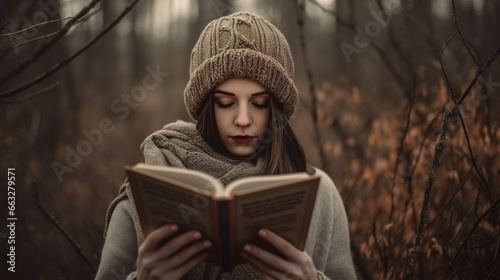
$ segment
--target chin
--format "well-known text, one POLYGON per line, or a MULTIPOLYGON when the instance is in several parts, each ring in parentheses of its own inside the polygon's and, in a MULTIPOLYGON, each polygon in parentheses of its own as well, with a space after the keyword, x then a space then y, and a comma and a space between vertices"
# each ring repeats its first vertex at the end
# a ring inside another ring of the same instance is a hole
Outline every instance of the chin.
POLYGON ((231 149, 233 150, 229 150, 229 151, 233 156, 238 157, 248 157, 254 154, 255 153, 255 149, 231 149))

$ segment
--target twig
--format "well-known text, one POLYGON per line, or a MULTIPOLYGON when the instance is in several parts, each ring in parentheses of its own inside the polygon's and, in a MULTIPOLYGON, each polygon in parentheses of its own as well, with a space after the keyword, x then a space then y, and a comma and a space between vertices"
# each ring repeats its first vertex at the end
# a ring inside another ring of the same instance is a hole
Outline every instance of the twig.
MULTIPOLYGON (((469 84, 466 90, 458 102, 453 98, 456 103, 455 107, 451 110, 444 113, 444 115, 440 137, 438 142, 435 147, 435 153, 433 162, 426 185, 424 195, 424 200, 422 205, 422 209, 420 217, 420 221, 417 228, 415 243, 405 270, 405 279, 409 279, 411 276, 415 262, 420 252, 422 246, 421 241, 423 234, 425 220, 427 213, 433 184, 440 162, 445 143, 446 143, 446 134, 450 120, 455 108, 460 109, 456 106, 461 103, 468 94, 483 72, 487 69, 500 53, 500 48, 492 53, 483 67, 478 68, 473 79, 469 84)), ((441 56, 451 40, 459 31, 458 28, 445 43, 438 55, 439 57, 441 56)), ((447 80, 449 88, 451 89, 451 85, 449 84, 449 80, 447 80)))
POLYGON ((477 205, 479 201, 480 196, 480 192, 478 188, 477 190, 476 199, 475 199, 473 204, 467 212, 461 222, 460 225, 459 229, 455 231, 455 233, 452 238, 448 240, 448 241, 444 246, 443 250, 446 251, 446 249, 449 245, 453 243, 456 238, 459 237, 460 233, 465 233, 467 224, 467 221, 475 209, 477 213, 477 205))
MULTIPOLYGON (((413 92, 407 117, 405 128, 403 134, 402 138, 401 136, 400 144, 398 148, 398 153, 396 158, 396 162, 394 167, 392 184, 391 191, 391 206, 389 218, 389 221, 392 221, 394 209, 394 189, 396 181, 396 177, 398 169, 399 162, 399 158, 404 148, 404 142, 406 138, 408 131, 410 123, 410 118, 415 98, 416 92, 416 74, 414 75, 413 86, 413 92)), ((413 170, 413 165, 412 168, 413 170)))
POLYGON ((441 159, 445 144, 447 140, 446 133, 447 133, 450 117, 450 113, 445 111, 443 118, 442 127, 439 140, 435 147, 435 153, 432 166, 430 171, 428 177, 425 188, 424 195, 424 200, 422 204, 422 208, 420 216, 420 221, 417 227, 416 237, 414 246, 410 256, 410 258, 405 269, 406 279, 410 279, 410 277, 413 271, 414 264, 420 252, 422 245, 421 240, 423 236, 424 225, 428 209, 433 185, 441 159))
POLYGON ((477 158, 474 154, 470 141, 470 139, 466 124, 460 111, 460 109, 459 105, 456 101, 454 97, 453 99, 455 103, 455 108, 457 108, 458 116, 459 116, 466 140, 470 157, 472 164, 473 167, 479 177, 487 192, 489 196, 490 200, 492 200, 492 196, 489 185, 486 179, 477 165, 477 158))
POLYGON ((455 253, 451 260, 448 264, 447 272, 445 276, 446 278, 446 275, 449 275, 449 271, 455 262, 458 256, 463 249, 468 240, 469 240, 481 221, 488 215, 490 211, 494 209, 500 200, 500 196, 497 197, 497 198, 483 214, 475 221, 473 226, 469 232, 466 237, 461 243, 459 248, 455 253))
MULTIPOLYGON (((57 34, 59 32, 57 31, 52 33, 35 38, 25 41, 21 43, 12 45, 8 48, 0 51, 4 57, 6 55, 10 52, 19 47, 29 43, 43 39, 49 38, 57 34)), ((94 11, 79 19, 75 24, 85 21, 92 16, 102 10, 98 9, 94 11)), ((29 27, 23 30, 27 30, 35 26, 37 26, 35 25, 29 27)), ((22 31, 18 31, 16 32, 12 32, 9 34, 13 34, 21 32, 22 31)), ((69 18, 64 18, 66 19, 70 19, 73 17, 67 17, 69 18)), ((43 22, 36 25, 39 25, 44 24, 43 22)), ((59 20, 52 20, 55 21, 61 21, 59 20)))
POLYGON ((49 38, 57 34, 59 32, 57 31, 55 32, 41 36, 28 40, 24 41, 21 43, 13 45, 6 49, 1 51, 2 53, 2 55, 6 55, 17 48, 26 44, 40 40, 49 38))
POLYGON ((386 256, 385 256, 381 247, 378 241, 376 231, 376 221, 374 221, 372 225, 372 233, 374 237, 375 243, 377 250, 378 251, 381 258, 382 263, 384 268, 384 278, 388 277, 387 276, 388 270, 388 266, 386 256))
POLYGON ((91 270, 95 273, 96 271, 95 267, 93 266, 83 252, 81 246, 66 232, 64 228, 58 221, 51 213, 47 211, 41 202, 39 196, 36 186, 33 184, 34 191, 34 195, 37 202, 38 207, 41 211, 49 220, 62 234, 69 242, 74 248, 77 252, 84 260, 91 270))
POLYGON ((31 58, 22 62, 14 69, 6 75, 0 79, 0 85, 4 83, 8 80, 19 74, 37 60, 44 54, 50 50, 59 40, 63 38, 65 34, 69 31, 72 26, 76 24, 78 20, 87 14, 100 0, 92 0, 88 5, 83 8, 75 17, 70 20, 59 30, 57 35, 52 38, 52 39, 47 41, 35 51, 31 58))
POLYGON ((485 63, 483 67, 478 68, 476 74, 462 96, 458 99, 457 104, 461 104, 468 95, 475 84, 477 80, 486 70, 491 64, 500 54, 500 48, 497 48, 488 58, 486 63, 485 63))
POLYGON ((318 124, 317 103, 317 99, 315 93, 315 89, 312 70, 308 61, 307 54, 306 43, 303 28, 304 30, 304 25, 305 3, 300 0, 295 1, 297 12, 300 42, 301 46, 301 51, 303 59, 307 77, 309 84, 309 88, 311 99, 311 112, 316 145, 317 145, 321 163, 322 170, 328 170, 328 164, 321 142, 321 138, 318 124))
POLYGON ((49 91, 60 85, 60 83, 61 82, 57 81, 55 83, 38 91, 34 93, 23 97, 18 99, 12 100, 4 100, 0 99, 0 103, 17 103, 22 102, 33 97, 38 95, 44 92, 49 91))
MULTIPOLYGON (((425 145, 425 141, 432 131, 432 127, 435 121, 437 121, 440 114, 436 114, 432 120, 430 122, 423 136, 422 143, 420 144, 418 153, 416 158, 413 164, 412 164, 415 168, 412 169, 410 175, 409 173, 408 188, 408 192, 410 196, 411 199, 413 195, 412 188, 412 184, 414 176, 413 176, 416 170, 416 167, 420 161, 423 151, 425 145)), ((413 212, 413 217, 416 225, 417 223, 418 225, 417 212, 417 211, 413 202, 412 204, 413 212)), ((445 104, 440 108, 439 113, 443 111, 447 103, 446 101, 445 104)), ((408 199, 407 203, 410 203, 410 199, 408 199)), ((403 234, 403 232, 400 233, 403 234)))
POLYGON ((460 27, 462 25, 461 24, 458 20, 456 13, 456 11, 455 0, 452 0, 453 14, 454 19, 457 30, 458 30, 463 43, 471 56, 474 60, 478 68, 482 68, 482 64, 475 55, 470 48, 470 47, 460 27))
MULTIPOLYGON (((68 17, 61 19, 57 19, 43 22, 32 25, 24 29, 13 32, 2 34, 0 34, 0 38, 4 37, 11 36, 27 31, 34 28, 56 22, 64 21, 70 19, 74 18, 72 17, 68 17)), ((1 27, 0 29, 1 31, 1 27)))
MULTIPOLYGON (((374 43, 371 43, 367 45, 374 49, 389 72, 393 77, 398 86, 404 89, 406 84, 403 81, 403 76, 401 76, 399 71, 393 66, 392 61, 394 61, 390 59, 385 55, 386 49, 379 46, 374 43)), ((335 12, 325 8, 314 0, 309 0, 307 1, 319 7, 323 11, 332 15, 336 17, 337 21, 343 25, 354 34, 357 34, 357 31, 355 29, 356 25, 348 23, 345 21, 339 18, 335 12)), ((348 2, 351 3, 353 2, 348 2)))
POLYGON ((466 178, 459 188, 457 189, 451 197, 442 208, 431 221, 424 226, 424 230, 436 221, 448 206, 450 205, 454 198, 460 191, 465 185, 469 179, 471 174, 472 174, 473 166, 471 166, 471 167, 466 178))
POLYGON ((472 246, 471 248, 473 249, 477 249, 482 247, 495 240, 496 239, 498 239, 500 235, 500 233, 498 233, 489 239, 483 242, 472 246))
POLYGON ((92 46, 116 25, 118 24, 123 17, 127 15, 130 10, 141 0, 132 0, 117 18, 107 26, 84 46, 68 58, 51 67, 48 71, 29 82, 23 85, 13 89, 8 90, 4 92, 0 93, 0 98, 7 98, 32 86, 39 83, 65 66, 84 52, 92 46))
POLYGON ((6 21, 0 26, 0 31, 4 29, 9 23, 10 22, 6 21))
POLYGON ((485 279, 486 280, 488 280, 495 275, 494 273, 500 266, 500 260, 490 273, 485 279))
MULTIPOLYGON (((473 167, 485 187, 491 201, 493 200, 489 185, 486 179, 478 167, 476 163, 476 157, 474 154, 465 122, 461 113, 460 107, 461 101, 457 101, 455 93, 452 87, 443 63, 442 56, 444 49, 443 47, 438 56, 440 63, 442 72, 444 77, 446 81, 450 92, 452 96, 452 99, 455 104, 455 106, 452 111, 457 113, 460 119, 461 123, 465 136, 468 147, 469 152, 473 167)), ((466 46, 470 54, 476 62, 478 68, 474 77, 464 94, 462 96, 464 99, 468 94, 472 87, 483 73, 497 57, 500 49, 498 49, 489 57, 487 62, 485 66, 480 62, 479 62, 470 49, 462 32, 459 26, 457 17, 456 17, 454 0, 452 0, 453 6, 453 13, 454 17, 457 27, 457 31, 459 32, 463 42, 466 46)), ((462 101, 465 100, 461 98, 462 101)), ((451 39, 453 36, 449 38, 451 39)))
POLYGON ((500 238, 497 240, 497 244, 495 250, 494 258, 496 259, 497 257, 498 251, 500 247, 500 238))
MULTIPOLYGON (((485 187, 491 201, 492 199, 492 195, 490 191, 489 185, 483 175, 479 168, 477 167, 476 160, 477 159, 473 152, 467 128, 460 109, 460 105, 456 99, 456 96, 449 79, 442 59, 442 55, 445 49, 442 49, 438 56, 440 63, 441 69, 449 90, 451 94, 452 99, 455 104, 454 108, 451 110, 459 116, 466 140, 472 164, 472 166, 480 178, 482 182, 485 187)), ((484 68, 479 68, 471 84, 477 82, 478 77, 483 73, 479 71, 484 68)))
POLYGON ((372 279, 373 277, 372 275, 373 273, 367 269, 370 266, 362 260, 362 254, 359 249, 354 242, 351 241, 351 248, 353 256, 353 261, 356 267, 356 271, 361 275, 360 279, 372 279))

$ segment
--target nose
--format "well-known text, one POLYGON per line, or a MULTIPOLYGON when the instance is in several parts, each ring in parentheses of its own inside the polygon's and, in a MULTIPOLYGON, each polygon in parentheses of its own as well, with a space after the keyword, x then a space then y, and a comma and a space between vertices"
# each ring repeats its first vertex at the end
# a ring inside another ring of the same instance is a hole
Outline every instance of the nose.
POLYGON ((244 127, 250 126, 252 123, 252 118, 251 118, 248 106, 246 106, 242 105, 244 106, 239 106, 237 113, 237 114, 234 121, 235 125, 239 126, 244 127))

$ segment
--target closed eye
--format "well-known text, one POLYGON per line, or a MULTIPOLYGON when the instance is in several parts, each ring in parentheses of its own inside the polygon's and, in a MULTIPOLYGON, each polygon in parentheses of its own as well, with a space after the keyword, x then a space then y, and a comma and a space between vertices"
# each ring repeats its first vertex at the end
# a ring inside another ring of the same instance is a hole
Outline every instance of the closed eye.
POLYGON ((235 103, 224 103, 216 101, 215 104, 216 102, 217 107, 221 108, 222 109, 227 109, 232 107, 235 103))
POLYGON ((253 106, 259 109, 265 109, 269 107, 270 102, 268 101, 261 103, 257 103, 255 102, 251 103, 253 106))

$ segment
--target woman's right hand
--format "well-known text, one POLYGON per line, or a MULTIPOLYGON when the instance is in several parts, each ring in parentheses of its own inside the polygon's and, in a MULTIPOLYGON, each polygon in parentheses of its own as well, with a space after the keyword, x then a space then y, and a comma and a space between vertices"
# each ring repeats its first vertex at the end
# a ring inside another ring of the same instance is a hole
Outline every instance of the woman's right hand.
POLYGON ((174 238, 163 244, 164 240, 179 230, 177 225, 166 225, 155 230, 149 234, 139 249, 137 263, 137 279, 141 280, 146 279, 181 279, 183 275, 206 258, 207 253, 202 251, 210 247, 211 243, 207 240, 201 240, 202 234, 197 231, 189 231, 174 238))

